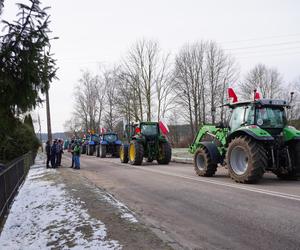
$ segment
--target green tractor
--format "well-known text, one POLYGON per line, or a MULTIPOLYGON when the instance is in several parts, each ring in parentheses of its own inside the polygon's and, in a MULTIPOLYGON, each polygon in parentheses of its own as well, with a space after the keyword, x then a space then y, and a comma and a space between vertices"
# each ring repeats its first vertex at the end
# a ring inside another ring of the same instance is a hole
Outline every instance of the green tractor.
POLYGON ((289 106, 286 101, 281 100, 263 99, 256 99, 251 101, 226 104, 232 110, 229 122, 226 126, 221 123, 216 126, 210 125, 205 125, 201 127, 189 149, 190 153, 194 154, 194 166, 196 173, 200 176, 205 176, 209 177, 214 175, 219 165, 227 166, 231 178, 237 182, 244 183, 254 183, 260 180, 266 171, 271 171, 281 179, 296 179, 300 174, 300 132, 293 127, 287 125, 286 110, 289 106))
POLYGON ((132 165, 141 165, 145 157, 147 162, 151 162, 156 159, 159 164, 169 164, 171 157, 171 147, 166 137, 161 134, 159 124, 158 122, 140 122, 140 124, 134 124, 126 125, 125 130, 125 134, 126 142, 121 145, 120 150, 120 159, 122 163, 128 163, 128 162, 132 165))

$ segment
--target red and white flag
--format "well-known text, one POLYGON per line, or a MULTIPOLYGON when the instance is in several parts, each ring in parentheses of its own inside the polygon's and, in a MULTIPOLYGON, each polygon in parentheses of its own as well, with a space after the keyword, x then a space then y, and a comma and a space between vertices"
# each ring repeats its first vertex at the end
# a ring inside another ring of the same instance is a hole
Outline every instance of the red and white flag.
POLYGON ((169 133, 169 129, 167 125, 167 124, 162 121, 159 121, 159 127, 161 131, 164 135, 167 135, 169 133))

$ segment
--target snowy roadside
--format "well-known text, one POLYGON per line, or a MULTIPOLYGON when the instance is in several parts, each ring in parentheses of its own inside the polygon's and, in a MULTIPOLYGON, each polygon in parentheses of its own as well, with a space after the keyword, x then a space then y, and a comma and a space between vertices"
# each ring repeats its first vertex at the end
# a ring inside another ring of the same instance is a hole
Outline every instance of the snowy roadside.
POLYGON ((45 169, 45 165, 41 156, 39 155, 34 166, 32 166, 24 184, 20 189, 14 201, 0 237, 0 249, 51 249, 55 248, 60 249, 80 249, 84 248, 93 249, 120 249, 123 247, 115 240, 108 239, 105 225, 99 220, 91 217, 83 206, 84 202, 78 199, 74 199, 66 190, 64 184, 59 184, 54 181, 53 176, 57 175, 57 171, 53 169, 45 169))

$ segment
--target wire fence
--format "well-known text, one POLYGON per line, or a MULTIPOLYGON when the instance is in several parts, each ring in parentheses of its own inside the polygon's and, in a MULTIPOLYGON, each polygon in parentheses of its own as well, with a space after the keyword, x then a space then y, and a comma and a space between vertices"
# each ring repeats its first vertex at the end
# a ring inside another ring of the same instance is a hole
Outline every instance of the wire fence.
POLYGON ((32 152, 28 152, 28 153, 14 160, 6 165, 0 167, 0 227, 2 223, 5 216, 8 211, 10 205, 19 187, 23 182, 28 172, 31 165, 33 165, 35 156, 32 152))

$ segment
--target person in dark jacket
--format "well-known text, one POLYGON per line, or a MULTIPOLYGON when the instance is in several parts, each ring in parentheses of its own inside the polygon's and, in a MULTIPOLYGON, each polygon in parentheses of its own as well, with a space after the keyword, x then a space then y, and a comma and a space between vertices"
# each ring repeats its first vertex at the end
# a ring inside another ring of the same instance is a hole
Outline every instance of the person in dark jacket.
POLYGON ((49 163, 51 159, 51 146, 49 141, 49 139, 46 143, 45 149, 47 158, 46 163, 46 168, 47 168, 51 167, 49 165, 49 163))
POLYGON ((56 167, 61 166, 61 161, 63 150, 62 140, 59 139, 57 145, 56 158, 57 156, 56 162, 56 166, 58 166, 56 167))
POLYGON ((54 140, 52 145, 51 148, 51 164, 52 168, 55 168, 56 166, 56 154, 57 148, 56 150, 57 146, 57 142, 58 141, 54 140))
POLYGON ((70 168, 74 168, 74 154, 75 142, 72 138, 70 145, 70 151, 72 155, 72 163, 70 167, 70 168))

